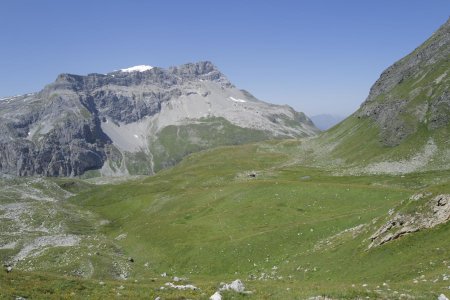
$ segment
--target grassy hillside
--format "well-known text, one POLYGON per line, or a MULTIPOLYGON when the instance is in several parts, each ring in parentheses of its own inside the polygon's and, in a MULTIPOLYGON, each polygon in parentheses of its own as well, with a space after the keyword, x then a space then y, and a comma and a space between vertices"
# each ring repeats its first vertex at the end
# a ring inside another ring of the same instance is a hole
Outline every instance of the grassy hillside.
POLYGON ((437 194, 450 193, 450 171, 407 174, 403 176, 335 176, 321 168, 292 166, 293 154, 299 146, 297 141, 280 141, 241 146, 224 147, 191 155, 174 168, 163 171, 153 177, 108 185, 92 185, 82 181, 69 179, 56 181, 60 186, 76 195, 62 205, 72 207, 73 212, 89 212, 89 217, 79 221, 67 220, 67 232, 82 236, 84 242, 75 249, 56 247, 30 259, 36 266, 52 260, 53 268, 29 267, 30 273, 15 271, 9 274, 2 273, 2 292, 4 297, 15 296, 67 298, 102 298, 106 295, 142 298, 161 296, 165 299, 198 298, 207 299, 221 283, 240 278, 252 295, 225 294, 226 298, 277 299, 303 299, 311 296, 326 295, 336 298, 350 298, 363 297, 396 299, 405 294, 423 299, 430 299, 447 290, 450 259, 448 244, 449 224, 418 232, 369 250, 370 237, 389 217, 388 210, 415 210, 408 199, 417 192, 437 194), (183 283, 191 283, 201 289, 196 291, 159 290, 167 282, 173 282, 172 276, 188 278, 183 283), (86 265, 93 267, 87 279, 75 278, 72 270, 84 270, 86 265), (75 250, 78 258, 68 265, 62 259, 75 250), (50 269, 56 276, 41 273, 50 269), (119 275, 124 273, 127 279, 122 281, 119 275))
MULTIPOLYGON (((165 272, 178 276, 215 278, 218 282, 243 277, 251 282, 266 279, 271 282, 298 282, 302 287, 326 282, 326 291, 332 286, 340 287, 334 293, 351 293, 351 284, 377 286, 386 281, 407 286, 420 274, 436 276, 448 266, 444 262, 450 253, 445 247, 449 226, 443 226, 433 231, 432 235, 420 233, 367 252, 368 238, 383 221, 388 211, 419 190, 450 193, 449 173, 434 173, 414 174, 403 177, 384 176, 334 177, 319 169, 299 167, 277 167, 288 159, 288 155, 270 151, 270 144, 223 148, 193 155, 176 167, 144 181, 111 187, 106 186, 72 200, 110 220, 116 220, 105 228, 105 234, 112 238, 125 233, 128 237, 118 242, 128 254, 149 265, 150 271, 137 264, 133 271, 135 277, 144 278, 154 272, 158 274, 165 272), (248 173, 254 170, 257 178, 248 177, 248 173), (427 264, 431 261, 439 265, 432 268, 427 264), (441 184, 435 188, 426 187, 433 184, 441 184)), ((438 281, 435 286, 430 286, 429 292, 440 286, 438 281)), ((312 292, 305 290, 305 296, 312 292)), ((421 293, 426 291, 420 286, 421 293)))
MULTIPOLYGON (((347 168, 352 166, 365 167, 372 163, 388 161, 389 162, 404 161, 409 162, 416 156, 421 156, 423 165, 413 170, 419 170, 448 169, 450 160, 450 154, 448 150, 450 131, 450 124, 444 127, 433 130, 428 129, 425 125, 419 125, 416 132, 412 135, 408 136, 401 144, 394 147, 387 146, 382 143, 379 138, 380 130, 376 123, 367 118, 360 120, 354 114, 337 126, 324 133, 315 142, 315 148, 321 148, 327 150, 323 153, 315 152, 319 159, 330 159, 339 160, 341 166, 347 168), (431 149, 427 151, 427 145, 434 145, 431 149)), ((385 173, 391 173, 389 169, 385 169, 385 173)))
POLYGON ((366 100, 354 114, 336 126, 322 134, 315 144, 320 151, 315 150, 318 160, 332 160, 333 164, 352 169, 352 173, 387 173, 394 174, 450 168, 449 138, 450 134, 450 79, 449 75, 450 63, 450 21, 448 21, 418 48, 385 70, 372 87, 366 100))
POLYGON ((174 125, 168 126, 161 130, 157 135, 154 142, 150 143, 150 150, 153 156, 154 166, 153 168, 155 172, 174 165, 182 160, 186 155, 203 150, 226 145, 237 145, 266 140, 273 136, 270 132, 266 131, 244 128, 234 125, 224 118, 218 117, 211 117, 207 118, 202 118, 193 122, 192 124, 176 126, 174 125))

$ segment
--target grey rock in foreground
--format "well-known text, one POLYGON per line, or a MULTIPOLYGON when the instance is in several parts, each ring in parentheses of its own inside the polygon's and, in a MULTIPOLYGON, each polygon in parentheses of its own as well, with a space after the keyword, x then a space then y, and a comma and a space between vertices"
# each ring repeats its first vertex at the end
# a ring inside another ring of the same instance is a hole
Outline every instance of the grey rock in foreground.
MULTIPOLYGON (((432 228, 440 224, 447 223, 450 219, 450 195, 442 194, 435 197, 422 206, 423 208, 413 214, 397 213, 381 227, 370 237, 371 243, 368 248, 375 247, 386 243, 405 235, 425 229, 432 228)), ((422 193, 411 197, 410 201, 420 201, 424 196, 422 193)))

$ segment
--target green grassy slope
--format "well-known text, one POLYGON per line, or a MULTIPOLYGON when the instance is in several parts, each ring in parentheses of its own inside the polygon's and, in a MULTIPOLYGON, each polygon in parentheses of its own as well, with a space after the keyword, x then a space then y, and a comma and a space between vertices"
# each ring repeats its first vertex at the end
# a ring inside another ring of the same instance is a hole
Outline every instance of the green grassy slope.
POLYGON ((224 118, 216 117, 210 117, 208 118, 203 118, 193 122, 193 124, 176 126, 174 125, 168 126, 161 130, 157 135, 154 142, 150 143, 150 150, 153 156, 155 172, 174 165, 179 162, 187 155, 195 152, 220 146, 244 144, 254 142, 266 140, 272 137, 272 133, 259 130, 244 128, 232 124, 224 118))
MULTIPOLYGON (((450 192, 449 173, 427 173, 402 177, 384 176, 334 177, 319 169, 301 167, 279 168, 290 157, 284 154, 268 151, 270 144, 222 148, 193 155, 174 168, 145 180, 97 187, 70 200, 72 204, 79 205, 96 213, 99 217, 111 221, 101 231, 112 240, 124 233, 126 238, 115 241, 126 255, 136 259, 130 276, 144 283, 164 272, 174 276, 187 277, 196 284, 205 284, 210 289, 219 282, 238 278, 245 279, 260 296, 268 296, 270 288, 289 298, 290 292, 280 290, 278 286, 292 287, 292 295, 305 296, 317 294, 344 295, 367 292, 361 290, 362 284, 369 284, 370 295, 376 286, 384 282, 423 296, 441 290, 445 284, 441 279, 425 288, 423 284, 413 284, 413 279, 423 274, 428 278, 443 274, 448 266, 442 262, 449 258, 446 236, 450 228, 447 224, 431 231, 408 236, 385 246, 367 251, 368 238, 387 215, 387 211, 417 191, 431 185, 440 176, 438 192, 450 192), (253 169, 258 174, 256 178, 246 176, 253 169), (357 227, 356 233, 345 230, 357 227), (308 287, 299 290, 295 286, 308 287)), ((98 273, 103 279, 107 274, 98 273)))
POLYGON ((409 161, 423 151, 423 150, 430 141, 436 146, 436 151, 431 154, 431 156, 425 159, 425 165, 419 170, 447 169, 450 161, 449 148, 450 125, 432 131, 422 124, 418 126, 417 131, 413 134, 407 137, 401 144, 394 147, 390 147, 382 144, 379 137, 380 130, 373 120, 366 118, 362 120, 352 115, 343 122, 321 135, 315 142, 318 148, 322 147, 329 150, 323 155, 319 155, 317 159, 326 160, 341 160, 341 167, 346 168, 353 166, 363 167, 375 162, 386 161, 409 161))
MULTIPOLYGON (((20 273, 2 274, 3 295, 27 295, 37 297, 85 297, 99 298, 119 293, 125 296, 141 298, 161 296, 166 299, 191 298, 206 298, 212 295, 220 282, 241 278, 254 294, 240 297, 259 299, 300 299, 321 294, 336 297, 350 298, 358 296, 397 299, 402 293, 428 299, 444 292, 449 283, 441 279, 449 272, 450 252, 448 245, 449 224, 403 237, 393 242, 368 250, 370 235, 387 220, 389 209, 404 206, 409 196, 419 191, 429 191, 434 194, 450 193, 450 171, 409 174, 405 176, 334 176, 321 168, 286 166, 292 158, 289 148, 297 142, 279 141, 240 146, 224 147, 191 155, 175 167, 161 172, 153 177, 111 185, 92 186, 77 180, 57 181, 64 189, 79 193, 66 204, 90 213, 90 222, 69 222, 70 232, 101 237, 106 246, 100 249, 98 255, 88 256, 89 244, 77 248, 80 266, 89 260, 95 268, 89 280, 72 278, 69 271, 78 265, 70 265, 52 271, 69 277, 47 277, 41 273, 20 273), (158 290, 164 283, 171 281, 171 276, 187 277, 189 282, 199 287, 200 291, 158 290), (128 281, 115 281, 114 261, 122 262, 133 256, 134 263, 127 262, 129 268, 128 281), (102 226, 95 226, 101 219, 110 222, 102 226), (257 174, 255 178, 247 176, 253 171, 257 174), (170 277, 161 277, 160 273, 167 273, 170 277)), ((59 255, 55 249, 34 261, 38 263, 59 255)), ((230 292, 227 297, 238 297, 230 292)))
POLYGON ((382 162, 403 162, 409 168, 397 168, 393 165, 378 165, 377 171, 387 173, 405 173, 411 170, 416 171, 443 169, 448 169, 450 165, 449 139, 450 135, 450 102, 449 98, 450 80, 449 74, 450 66, 450 21, 446 22, 436 33, 411 53, 394 64, 386 70, 372 87, 367 99, 354 114, 333 128, 322 134, 316 142, 319 148, 328 150, 318 159, 339 161, 343 167, 356 166, 362 171, 373 171, 371 164, 382 162), (418 164, 413 160, 419 160, 423 163, 418 164))

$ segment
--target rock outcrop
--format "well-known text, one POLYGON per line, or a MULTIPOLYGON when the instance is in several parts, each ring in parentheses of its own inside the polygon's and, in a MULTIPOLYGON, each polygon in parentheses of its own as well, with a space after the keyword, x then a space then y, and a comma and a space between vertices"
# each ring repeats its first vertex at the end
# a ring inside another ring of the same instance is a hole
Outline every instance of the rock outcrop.
MULTIPOLYGON (((450 220, 450 195, 444 194, 434 197, 421 207, 414 212, 409 214, 405 213, 397 213, 370 237, 371 243, 368 248, 375 247, 396 239, 404 235, 424 229, 432 228, 438 225, 446 222, 450 220)), ((416 195, 411 198, 411 201, 420 201, 424 195, 420 195, 416 195)))
POLYGON ((242 281, 238 279, 228 284, 224 284, 220 287, 219 291, 233 291, 237 292, 242 293, 245 291, 245 287, 242 281))

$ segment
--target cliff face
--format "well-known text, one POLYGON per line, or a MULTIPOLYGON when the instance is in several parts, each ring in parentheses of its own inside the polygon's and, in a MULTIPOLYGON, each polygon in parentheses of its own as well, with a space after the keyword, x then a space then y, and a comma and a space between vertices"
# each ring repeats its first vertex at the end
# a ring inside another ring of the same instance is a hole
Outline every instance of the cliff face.
POLYGON ((72 100, 68 101, 61 95, 54 93, 50 98, 42 98, 40 94, 21 96, 0 102, 0 169, 2 173, 22 176, 39 174, 48 176, 69 175, 75 175, 80 174, 87 170, 101 167, 106 158, 105 149, 106 144, 110 142, 107 136, 102 132, 98 118, 85 109, 74 94, 72 100))
MULTIPOLYGON (((147 175, 154 172, 154 156, 168 161, 158 162, 159 166, 169 166, 179 160, 180 156, 192 152, 194 148, 178 153, 176 159, 170 156, 165 127, 172 126, 186 130, 185 138, 199 150, 222 144, 230 144, 230 140, 224 139, 209 143, 209 139, 218 135, 228 136, 222 125, 207 133, 195 131, 191 126, 201 123, 208 127, 218 119, 225 124, 243 129, 246 137, 258 131, 258 139, 278 137, 292 137, 313 135, 318 131, 307 117, 287 106, 272 105, 258 100, 247 92, 235 88, 221 72, 210 62, 199 62, 166 69, 149 67, 144 69, 127 69, 105 74, 90 74, 86 76, 62 74, 57 77, 56 81, 37 93, 3 99, 0 103, 0 173, 16 175, 75 176, 90 170, 101 169, 104 174, 142 173, 147 175), (133 168, 133 164, 144 167, 133 168)), ((255 140, 246 138, 231 141, 235 143, 255 140)), ((169 142, 176 148, 178 140, 169 142)))

